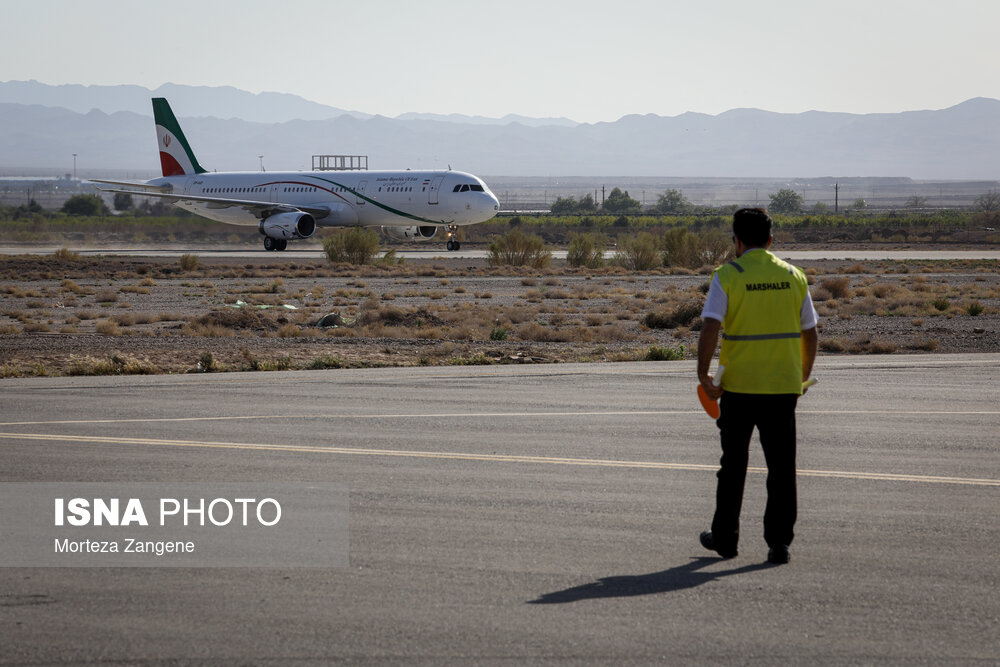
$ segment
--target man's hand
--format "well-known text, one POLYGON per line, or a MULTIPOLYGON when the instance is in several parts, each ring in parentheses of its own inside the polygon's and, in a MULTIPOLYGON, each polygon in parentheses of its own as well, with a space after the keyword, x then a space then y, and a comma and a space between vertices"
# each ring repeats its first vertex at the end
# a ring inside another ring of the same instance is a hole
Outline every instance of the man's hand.
POLYGON ((719 400, 723 393, 721 386, 715 386, 712 382, 713 376, 706 374, 704 376, 700 376, 700 382, 706 393, 712 400, 719 400))

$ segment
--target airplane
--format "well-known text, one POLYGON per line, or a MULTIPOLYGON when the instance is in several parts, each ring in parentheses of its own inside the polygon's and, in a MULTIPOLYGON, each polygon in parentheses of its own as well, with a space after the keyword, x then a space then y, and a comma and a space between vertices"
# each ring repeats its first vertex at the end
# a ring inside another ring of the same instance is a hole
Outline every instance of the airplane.
POLYGON ((468 173, 450 170, 242 172, 210 172, 200 166, 166 98, 152 98, 152 104, 163 177, 141 182, 90 179, 97 183, 115 186, 102 191, 161 198, 203 217, 229 224, 257 226, 266 251, 285 250, 289 240, 310 238, 320 227, 379 227, 388 237, 398 240, 430 240, 443 227, 447 229, 447 250, 457 250, 461 247, 456 235, 458 227, 487 221, 499 213, 499 201, 480 178, 468 173))

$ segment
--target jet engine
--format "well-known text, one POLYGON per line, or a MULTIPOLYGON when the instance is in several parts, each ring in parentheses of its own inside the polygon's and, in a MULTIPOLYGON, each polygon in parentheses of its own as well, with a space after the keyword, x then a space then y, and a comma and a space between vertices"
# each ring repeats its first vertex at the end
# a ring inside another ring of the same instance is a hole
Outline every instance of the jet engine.
POLYGON ((434 237, 438 228, 437 226, 427 225, 429 226, 409 226, 405 227, 391 226, 383 226, 382 231, 390 238, 397 240, 428 240, 434 237))
POLYGON ((272 215, 262 220, 259 224, 260 233, 273 239, 286 240, 299 238, 303 239, 311 237, 314 233, 316 228, 315 218, 307 213, 299 212, 287 212, 272 215))

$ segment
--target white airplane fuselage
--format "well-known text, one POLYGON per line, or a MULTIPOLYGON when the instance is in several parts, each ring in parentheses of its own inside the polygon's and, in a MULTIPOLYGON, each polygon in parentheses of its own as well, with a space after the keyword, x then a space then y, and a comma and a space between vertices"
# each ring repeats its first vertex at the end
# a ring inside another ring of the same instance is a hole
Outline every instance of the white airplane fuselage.
MULTIPOLYGON (((359 226, 459 226, 479 223, 494 217, 500 207, 497 199, 480 179, 470 174, 456 171, 313 171, 309 172, 244 172, 208 173, 156 178, 147 183, 153 186, 171 185, 172 194, 203 198, 214 197, 313 209, 329 209, 329 215, 316 216, 316 225, 324 227, 359 226)), ((230 224, 258 226, 261 218, 244 208, 214 204, 210 201, 179 199, 176 205, 206 218, 230 224)))

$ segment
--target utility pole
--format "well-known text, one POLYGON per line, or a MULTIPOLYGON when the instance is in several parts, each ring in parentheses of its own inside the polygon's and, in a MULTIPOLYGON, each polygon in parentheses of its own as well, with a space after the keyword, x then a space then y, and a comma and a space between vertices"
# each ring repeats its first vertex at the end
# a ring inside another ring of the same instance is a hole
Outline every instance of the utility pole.
POLYGON ((77 153, 73 153, 73 162, 74 166, 73 171, 73 177, 75 181, 77 178, 77 153))
POLYGON ((835 214, 839 212, 839 181, 835 185, 835 214))

